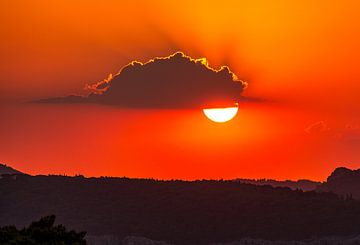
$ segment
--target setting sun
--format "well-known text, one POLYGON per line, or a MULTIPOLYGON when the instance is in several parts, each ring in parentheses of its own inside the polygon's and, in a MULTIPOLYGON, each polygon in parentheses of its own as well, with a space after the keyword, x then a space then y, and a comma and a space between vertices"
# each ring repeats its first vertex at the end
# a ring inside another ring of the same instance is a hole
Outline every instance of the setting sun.
POLYGON ((229 121, 235 117, 238 111, 238 107, 229 107, 225 108, 219 108, 203 109, 203 111, 206 117, 212 121, 216 122, 221 123, 229 121))

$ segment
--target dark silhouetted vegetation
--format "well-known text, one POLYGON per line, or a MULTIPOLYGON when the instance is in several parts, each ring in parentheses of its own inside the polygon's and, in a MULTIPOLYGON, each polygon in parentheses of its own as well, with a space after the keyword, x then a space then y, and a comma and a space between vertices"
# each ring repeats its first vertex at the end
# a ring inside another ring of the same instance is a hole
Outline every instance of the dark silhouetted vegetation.
POLYGON ((298 240, 312 237, 360 235, 360 202, 351 198, 343 198, 331 193, 304 192, 283 187, 260 186, 230 181, 159 181, 147 179, 107 178, 93 178, 57 176, 19 176, 15 179, 6 176, 0 180, 0 225, 14 224, 19 228, 31 221, 50 213, 56 214, 59 222, 74 230, 85 230, 91 235, 116 235, 121 239, 127 236, 141 236, 156 240, 166 241, 177 244, 207 244, 211 242, 230 242, 246 237, 276 240, 298 240))
POLYGON ((54 225, 56 216, 52 215, 41 218, 40 221, 32 222, 30 226, 26 228, 19 230, 14 226, 10 226, 0 227, 0 244, 5 245, 71 245, 86 245, 86 241, 84 238, 86 233, 84 232, 67 231, 63 225, 54 225))

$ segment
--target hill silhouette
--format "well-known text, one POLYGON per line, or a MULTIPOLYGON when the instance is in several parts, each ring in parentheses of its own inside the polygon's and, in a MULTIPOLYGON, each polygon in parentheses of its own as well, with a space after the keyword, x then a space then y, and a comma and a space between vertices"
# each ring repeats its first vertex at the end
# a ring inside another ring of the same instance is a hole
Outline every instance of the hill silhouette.
POLYGON ((295 240, 313 237, 356 235, 360 233, 360 202, 350 198, 342 198, 332 193, 296 190, 284 187, 261 186, 231 181, 204 180, 200 181, 160 181, 148 179, 110 178, 93 178, 57 176, 37 176, 19 175, 16 179, 6 176, 0 180, 0 193, 1 199, 0 226, 12 224, 22 228, 32 221, 49 214, 56 214, 58 221, 71 229, 87 231, 88 235, 115 235, 121 239, 130 236, 140 236, 155 240, 178 244, 208 244, 212 242, 232 242, 246 237, 276 240, 295 240))
POLYGON ((10 174, 23 174, 23 173, 17 170, 12 168, 13 167, 8 166, 5 164, 0 164, 0 178, 1 176, 1 175, 10 174))
POLYGON ((245 183, 257 185, 269 185, 275 187, 287 187, 293 190, 295 190, 299 189, 305 191, 312 191, 316 189, 320 184, 321 186, 321 182, 319 182, 303 179, 295 181, 289 180, 281 181, 270 179, 255 179, 257 180, 251 179, 238 179, 234 180, 242 183, 245 183))
POLYGON ((347 168, 341 167, 334 170, 332 174, 328 177, 326 182, 316 188, 317 191, 326 192, 332 192, 344 197, 351 197, 356 199, 360 199, 360 169, 356 170, 351 170, 347 168))

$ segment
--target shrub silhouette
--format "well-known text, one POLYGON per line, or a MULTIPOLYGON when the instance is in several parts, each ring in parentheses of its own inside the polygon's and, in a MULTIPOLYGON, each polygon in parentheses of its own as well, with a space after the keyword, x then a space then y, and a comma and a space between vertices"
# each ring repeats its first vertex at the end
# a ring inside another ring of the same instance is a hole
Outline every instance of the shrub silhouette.
POLYGON ((24 228, 19 230, 14 226, 10 226, 0 227, 0 244, 8 245, 12 244, 27 245, 45 245, 49 244, 54 245, 69 245, 67 244, 76 245, 86 245, 86 241, 84 238, 86 233, 84 232, 67 231, 63 225, 54 225, 55 221, 55 215, 51 215, 42 218, 38 221, 32 222, 28 228, 24 228))

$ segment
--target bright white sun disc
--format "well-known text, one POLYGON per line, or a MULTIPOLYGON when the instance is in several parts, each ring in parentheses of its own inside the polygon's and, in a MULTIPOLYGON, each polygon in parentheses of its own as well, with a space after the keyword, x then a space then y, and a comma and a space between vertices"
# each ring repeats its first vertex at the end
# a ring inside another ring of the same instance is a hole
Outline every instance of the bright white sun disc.
POLYGON ((238 111, 238 107, 229 107, 225 108, 217 108, 203 109, 203 111, 206 117, 211 120, 219 123, 226 122, 234 118, 236 115, 238 111))

